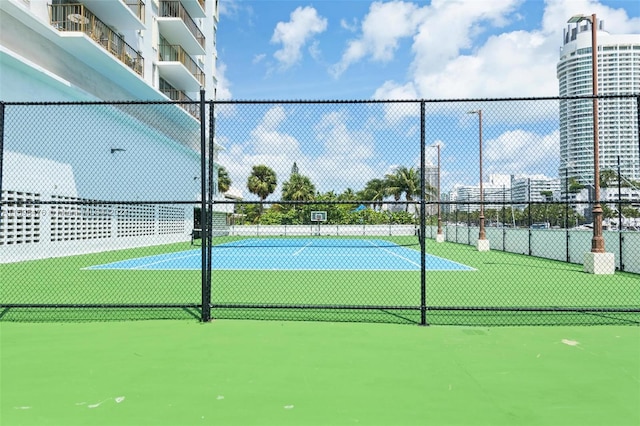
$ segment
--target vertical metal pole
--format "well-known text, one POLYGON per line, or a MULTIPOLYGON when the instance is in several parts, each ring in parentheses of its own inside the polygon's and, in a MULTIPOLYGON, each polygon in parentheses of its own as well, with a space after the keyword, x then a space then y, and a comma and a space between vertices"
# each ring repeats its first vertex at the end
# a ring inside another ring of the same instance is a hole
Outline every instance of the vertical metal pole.
POLYGON ((425 108, 425 102, 421 100, 420 107, 421 132, 420 139, 420 192, 421 196, 420 221, 420 236, 419 236, 421 251, 421 302, 420 307, 421 315, 420 326, 427 326, 426 315, 426 249, 425 244, 426 216, 426 206, 425 199, 426 195, 425 174, 425 167, 426 147, 425 143, 426 137, 425 108))
POLYGON ((621 208, 622 210, 621 195, 621 181, 622 179, 621 174, 620 161, 620 157, 618 154, 617 159, 617 163, 618 185, 618 224, 619 246, 620 271, 624 271, 623 256, 623 246, 622 223, 622 213, 621 208))
POLYGON ((637 118, 638 136, 638 164, 640 164, 640 97, 639 95, 636 99, 637 107, 637 118))
POLYGON ((470 233, 470 226, 471 222, 470 215, 470 203, 469 205, 470 199, 470 194, 467 194, 467 237, 468 241, 467 244, 470 245, 471 245, 470 233))
POLYGON ((437 223, 437 234, 442 236, 442 230, 441 207, 441 150, 440 144, 437 144, 437 153, 438 169, 438 173, 437 180, 438 178, 437 197, 437 216, 438 214, 437 223))
POLYGON ((598 54, 597 39, 597 26, 598 26, 596 14, 592 14, 591 19, 592 41, 592 81, 593 103, 593 124, 594 190, 593 225, 593 230, 592 247, 591 252, 596 253, 605 253, 605 244, 603 236, 603 228, 602 219, 603 211, 600 202, 600 179, 599 156, 599 142, 598 119, 598 83, 597 58, 598 54))
POLYGON ((212 248, 213 226, 213 198, 214 182, 218 183, 216 178, 214 181, 214 172, 218 172, 214 167, 214 154, 215 122, 214 105, 211 101, 209 111, 209 128, 208 167, 208 214, 208 233, 207 256, 207 297, 209 304, 211 304, 212 296, 212 248))
POLYGON ((456 241, 454 242, 458 243, 458 225, 459 221, 458 218, 459 208, 459 204, 456 204, 455 219, 455 235, 456 241))
POLYGON ((532 253, 531 245, 532 229, 531 230, 532 220, 532 215, 531 192, 531 185, 530 178, 527 179, 528 201, 528 229, 529 227, 528 234, 528 253, 530 257, 532 253))
MULTIPOLYGON (((2 201, 3 173, 4 146, 4 136, 5 114, 5 103, 0 101, 0 201, 2 201)), ((2 210, 3 204, 0 202, 0 225, 2 224, 2 210)))
POLYGON ((565 166, 565 226, 566 238, 565 236, 566 242, 566 262, 570 262, 569 237, 570 239, 569 228, 569 203, 568 180, 568 168, 569 167, 565 166))
POLYGON ((201 169, 200 173, 201 187, 201 214, 200 218, 201 226, 201 240, 202 238, 201 252, 201 322, 209 322, 211 318, 210 314, 209 285, 208 281, 209 277, 208 272, 209 268, 207 254, 208 236, 209 232, 208 228, 207 209, 207 166, 206 157, 207 151, 205 124, 205 92, 202 88, 200 91, 200 116, 201 120, 200 131, 201 169))
POLYGON ((506 207, 506 198, 505 185, 503 185, 502 188, 502 193, 503 197, 502 204, 502 225, 503 247, 503 252, 506 251, 506 232, 505 223, 506 217, 505 219, 506 207))
POLYGON ((480 180, 479 184, 480 194, 480 202, 479 225, 479 240, 485 240, 486 238, 485 226, 484 205, 483 182, 483 141, 482 118, 482 109, 478 110, 479 124, 479 162, 480 180))

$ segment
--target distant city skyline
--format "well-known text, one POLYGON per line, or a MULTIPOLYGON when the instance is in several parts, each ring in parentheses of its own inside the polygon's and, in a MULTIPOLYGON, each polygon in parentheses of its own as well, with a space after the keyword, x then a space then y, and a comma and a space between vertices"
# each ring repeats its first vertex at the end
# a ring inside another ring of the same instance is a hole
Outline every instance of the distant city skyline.
MULTIPOLYGON (((423 1, 413 2, 321 1, 314 4, 295 1, 243 1, 221 0, 221 14, 217 41, 218 59, 218 99, 267 100, 467 99, 558 96, 559 86, 556 71, 567 19, 578 13, 597 13, 612 32, 640 34, 640 10, 631 1, 506 1, 494 4, 490 10, 477 1, 432 3, 423 1)), ((489 173, 558 175, 560 166, 559 115, 555 107, 547 105, 536 111, 488 110, 485 115, 486 178, 489 173), (514 114, 509 123, 503 118, 507 112, 514 114), (526 151, 536 146, 536 153, 526 151)), ((218 132, 219 142, 228 148, 220 156, 220 161, 230 172, 234 187, 244 188, 249 168, 258 161, 265 162, 285 177, 294 160, 309 173, 310 166, 327 168, 313 171, 320 178, 336 166, 337 159, 330 156, 316 157, 306 149, 305 141, 284 130, 293 116, 289 108, 275 108, 280 117, 269 138, 254 137, 267 128, 255 126, 248 138, 218 132), (270 150, 288 141, 294 150, 270 150)), ((477 117, 465 116, 466 110, 491 106, 469 104, 458 112, 448 111, 451 128, 459 128, 460 134, 429 135, 428 144, 440 143, 442 147, 442 192, 448 191, 455 185, 478 185, 477 150, 463 149, 476 137, 477 117)), ((354 158, 350 170, 358 170, 357 175, 340 180, 344 187, 360 188, 368 178, 379 177, 397 165, 418 166, 418 153, 381 153, 379 141, 374 140, 369 147, 375 155, 368 159, 354 158)), ((342 132, 346 140, 355 141, 370 130, 353 124, 344 112, 333 116, 331 124, 325 120, 323 125, 342 132)), ((427 150, 427 164, 435 165, 435 150, 427 150)), ((415 111, 403 113, 405 117, 417 117, 415 111)), ((275 114, 266 111, 263 119, 275 114)), ((220 121, 234 118, 222 115, 220 121)))

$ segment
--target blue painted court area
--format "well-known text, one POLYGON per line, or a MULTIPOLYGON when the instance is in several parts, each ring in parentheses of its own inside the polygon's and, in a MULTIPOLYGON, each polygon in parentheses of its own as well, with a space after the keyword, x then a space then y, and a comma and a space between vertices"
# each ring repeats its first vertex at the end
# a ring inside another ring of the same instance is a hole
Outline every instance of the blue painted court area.
MULTIPOLYGON (((420 251, 382 240, 355 239, 246 239, 238 241, 212 246, 212 269, 219 270, 348 270, 413 271, 420 270, 420 251)), ((201 266, 201 249, 190 250, 127 260, 86 268, 93 270, 117 269, 134 270, 199 270, 201 266)), ((426 254, 426 269, 432 271, 469 271, 475 269, 468 266, 442 258, 426 254)))

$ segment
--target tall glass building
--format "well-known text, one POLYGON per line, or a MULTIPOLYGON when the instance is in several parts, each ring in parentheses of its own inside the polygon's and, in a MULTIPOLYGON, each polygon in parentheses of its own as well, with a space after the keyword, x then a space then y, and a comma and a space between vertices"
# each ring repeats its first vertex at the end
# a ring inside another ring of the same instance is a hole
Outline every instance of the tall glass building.
MULTIPOLYGON (((600 99, 598 103, 599 151, 600 170, 617 170, 620 158, 620 175, 629 180, 640 180, 640 146, 638 131, 638 111, 636 98, 600 99)), ((593 112, 591 99, 565 100, 560 102, 560 166, 559 175, 562 181, 561 190, 564 195, 571 178, 588 187, 593 187, 593 112)), ((597 33, 598 95, 640 94, 640 34, 611 34, 604 30, 604 21, 598 21, 597 33)), ((564 30, 563 43, 557 68, 557 77, 559 81, 559 96, 564 97, 592 95, 592 34, 590 21, 584 20, 576 24, 571 24, 564 30)))

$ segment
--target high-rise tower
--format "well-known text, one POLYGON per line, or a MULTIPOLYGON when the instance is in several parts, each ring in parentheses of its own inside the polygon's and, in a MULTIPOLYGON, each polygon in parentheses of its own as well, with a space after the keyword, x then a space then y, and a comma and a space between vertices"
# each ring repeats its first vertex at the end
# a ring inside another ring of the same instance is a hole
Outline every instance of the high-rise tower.
MULTIPOLYGON (((638 110, 635 98, 605 98, 598 101, 599 143, 599 158, 600 170, 617 170, 619 156, 621 176, 629 180, 640 180, 640 146, 638 131, 638 110)), ((593 112, 591 99, 565 100, 560 102, 560 176, 563 182, 561 186, 563 193, 567 187, 566 179, 573 179, 585 186, 593 186, 593 112)), ((599 21, 597 33, 598 95, 640 94, 640 34, 611 34, 604 30, 604 21, 599 21)), ((559 96, 592 96, 592 68, 591 23, 587 19, 576 24, 571 24, 564 30, 563 43, 557 68, 557 75, 559 82, 559 96)))

